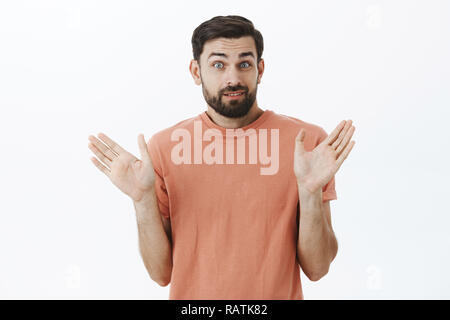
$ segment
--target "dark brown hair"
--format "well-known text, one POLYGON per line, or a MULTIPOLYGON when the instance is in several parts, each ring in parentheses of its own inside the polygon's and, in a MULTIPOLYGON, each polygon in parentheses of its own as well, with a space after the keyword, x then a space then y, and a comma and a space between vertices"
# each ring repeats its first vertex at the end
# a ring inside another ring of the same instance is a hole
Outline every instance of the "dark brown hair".
POLYGON ((259 64, 263 51, 263 38, 260 32, 254 28, 253 22, 241 16, 233 15, 229 15, 227 16, 216 16, 202 23, 194 30, 191 42, 192 42, 193 56, 195 60, 197 60, 200 65, 200 56, 203 50, 204 43, 210 40, 221 37, 228 38, 239 38, 243 36, 252 36, 255 42, 257 54, 257 61, 259 64))

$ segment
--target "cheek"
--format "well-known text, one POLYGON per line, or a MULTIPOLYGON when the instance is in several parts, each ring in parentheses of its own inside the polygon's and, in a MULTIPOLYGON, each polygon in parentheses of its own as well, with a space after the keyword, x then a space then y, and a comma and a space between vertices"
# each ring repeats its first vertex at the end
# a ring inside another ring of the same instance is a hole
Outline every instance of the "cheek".
POLYGON ((205 83, 209 89, 214 89, 218 87, 218 83, 220 83, 220 79, 219 79, 213 75, 209 74, 204 74, 203 73, 202 78, 203 83, 205 83))
MULTIPOLYGON (((259 79, 258 80, 259 75, 257 72, 257 71, 253 72, 249 72, 243 79, 247 85, 247 86, 251 86, 254 88, 256 85, 259 79)), ((250 90, 250 87, 249 88, 250 90)))

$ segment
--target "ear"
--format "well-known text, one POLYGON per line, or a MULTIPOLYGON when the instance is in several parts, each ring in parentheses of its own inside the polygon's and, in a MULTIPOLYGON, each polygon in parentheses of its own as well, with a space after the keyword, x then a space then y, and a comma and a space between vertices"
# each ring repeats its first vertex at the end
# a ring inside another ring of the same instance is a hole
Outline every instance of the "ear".
POLYGON ((259 64, 258 62, 258 79, 257 83, 260 84, 262 75, 263 75, 264 70, 265 66, 264 65, 264 61, 261 57, 259 64))
POLYGON ((196 85, 200 85, 202 82, 200 72, 200 68, 197 60, 193 59, 190 61, 189 70, 194 80, 196 85))

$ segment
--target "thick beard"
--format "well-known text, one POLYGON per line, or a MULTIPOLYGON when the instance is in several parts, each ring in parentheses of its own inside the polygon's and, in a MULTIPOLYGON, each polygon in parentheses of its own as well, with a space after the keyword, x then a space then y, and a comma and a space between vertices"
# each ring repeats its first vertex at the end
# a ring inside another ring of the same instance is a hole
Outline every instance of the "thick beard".
POLYGON ((219 114, 226 117, 233 118, 239 118, 247 115, 254 103, 256 99, 257 87, 257 83, 253 92, 245 92, 243 98, 238 100, 230 100, 226 103, 223 103, 223 92, 229 91, 246 90, 245 88, 239 87, 229 87, 224 90, 219 92, 217 96, 211 96, 207 90, 202 83, 202 91, 205 99, 208 105, 212 108, 219 114))

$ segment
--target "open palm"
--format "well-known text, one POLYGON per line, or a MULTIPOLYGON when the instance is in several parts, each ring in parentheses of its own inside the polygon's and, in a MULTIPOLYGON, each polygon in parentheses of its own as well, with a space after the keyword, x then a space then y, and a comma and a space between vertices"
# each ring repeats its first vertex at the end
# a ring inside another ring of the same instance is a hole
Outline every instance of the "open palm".
POLYGON ((98 158, 92 157, 91 159, 95 166, 108 176, 114 185, 115 185, 123 192, 129 196, 135 201, 141 200, 151 189, 154 185, 155 177, 154 171, 150 156, 148 152, 144 137, 141 133, 138 137, 138 142, 142 160, 139 159, 124 149, 102 132, 98 136, 101 140, 93 136, 89 136, 90 143, 89 147, 98 158))
POLYGON ((350 152, 356 141, 349 142, 354 132, 355 127, 351 125, 352 121, 342 121, 329 136, 318 145, 311 152, 305 151, 304 144, 305 130, 301 129, 295 140, 294 163, 294 171, 298 184, 301 185, 311 192, 315 192, 326 185, 336 173, 350 152))

